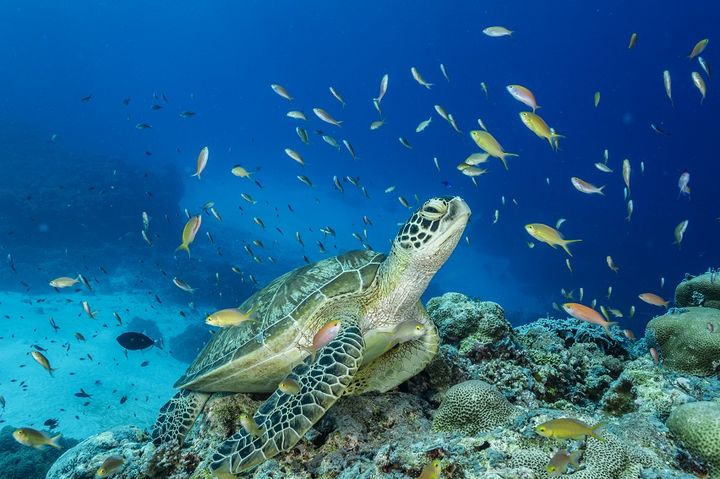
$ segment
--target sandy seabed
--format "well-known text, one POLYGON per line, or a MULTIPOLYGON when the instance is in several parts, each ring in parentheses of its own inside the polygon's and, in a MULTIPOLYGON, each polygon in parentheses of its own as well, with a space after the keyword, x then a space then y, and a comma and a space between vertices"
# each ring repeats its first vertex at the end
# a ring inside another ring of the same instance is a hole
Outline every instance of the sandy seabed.
POLYGON ((166 339, 183 331, 189 322, 176 314, 173 308, 151 303, 146 293, 101 294, 82 292, 49 291, 48 295, 40 296, 8 292, 0 294, 0 391, 7 403, 4 412, 0 412, 0 426, 7 425, 45 429, 44 421, 55 418, 60 422, 55 432, 71 438, 80 439, 118 425, 133 424, 143 427, 151 426, 160 407, 173 393, 172 383, 185 371, 187 365, 173 358, 167 348, 153 347, 144 351, 128 351, 127 357, 115 337, 128 330, 127 324, 136 317, 155 322, 166 339), (30 356, 35 344, 47 350, 43 352, 55 370, 52 377, 30 356), (97 315, 92 320, 82 309, 81 300, 87 300, 97 315), (56 333, 48 321, 52 317, 60 329, 56 333), (82 389, 93 397, 87 398, 75 396, 82 389), (118 312, 124 324, 119 325, 112 312, 118 312), (75 337, 77 331, 87 339, 83 343, 75 337), (122 397, 128 398, 121 404, 122 397))

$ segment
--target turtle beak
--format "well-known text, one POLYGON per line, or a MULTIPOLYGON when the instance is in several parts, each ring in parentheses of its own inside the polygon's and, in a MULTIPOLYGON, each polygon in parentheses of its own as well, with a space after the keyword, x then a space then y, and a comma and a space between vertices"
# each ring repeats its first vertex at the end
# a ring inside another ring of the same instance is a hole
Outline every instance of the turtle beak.
POLYGON ((461 197, 457 196, 449 200, 448 208, 448 212, 446 216, 446 221, 462 221, 463 225, 466 224, 471 214, 471 210, 465 201, 461 197))

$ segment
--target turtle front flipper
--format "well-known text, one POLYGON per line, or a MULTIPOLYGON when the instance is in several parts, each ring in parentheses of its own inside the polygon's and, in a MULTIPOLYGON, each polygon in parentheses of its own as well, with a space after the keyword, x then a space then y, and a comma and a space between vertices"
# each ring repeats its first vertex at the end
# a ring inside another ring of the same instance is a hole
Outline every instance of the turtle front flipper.
POLYGON ((152 433, 153 442, 156 446, 175 441, 182 446, 185 435, 189 432, 208 399, 211 395, 209 394, 181 389, 162 407, 154 425, 152 433))
POLYGON ((343 326, 335 338, 319 351, 313 364, 300 364, 295 367, 289 377, 299 385, 298 394, 287 394, 277 389, 253 416, 261 433, 257 438, 245 430, 238 432, 221 444, 212 459, 213 473, 220 478, 231 478, 240 473, 251 469, 261 464, 266 460, 294 446, 303 436, 343 394, 355 375, 361 363, 365 346, 361 332, 353 317, 353 321, 343 321, 343 326))

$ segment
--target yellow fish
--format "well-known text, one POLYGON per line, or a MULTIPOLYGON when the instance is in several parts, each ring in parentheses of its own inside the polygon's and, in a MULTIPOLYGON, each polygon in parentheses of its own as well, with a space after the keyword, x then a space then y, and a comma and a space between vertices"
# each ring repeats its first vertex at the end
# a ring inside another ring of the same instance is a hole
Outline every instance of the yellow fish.
POLYGON ((576 419, 568 418, 560 418, 551 420, 537 426, 535 430, 538 434, 550 438, 583 440, 587 435, 599 440, 604 440, 596 432, 604 425, 600 423, 592 427, 576 419))
POLYGON ((30 428, 19 428, 13 432, 13 436, 16 441, 23 445, 40 449, 47 445, 57 449, 63 449, 57 442, 62 436, 59 434, 52 437, 40 431, 30 428))
POLYGON ((550 477, 557 477, 566 473, 569 465, 572 465, 576 470, 579 466, 579 460, 582 454, 582 450, 577 450, 569 454, 565 449, 559 449, 552 457, 546 468, 546 470, 550 477))
POLYGON ((491 156, 498 158, 501 160, 506 170, 509 168, 506 161, 506 157, 513 156, 517 157, 517 154, 505 152, 499 143, 489 132, 481 130, 474 130, 469 133, 478 147, 479 147, 491 156))
POLYGON ((242 178, 250 178, 252 173, 247 171, 245 168, 239 165, 236 165, 231 169, 231 173, 235 176, 242 178))
POLYGON ((690 59, 692 59, 701 54, 705 49, 709 42, 709 39, 703 39, 699 41, 696 44, 688 57, 690 59))
POLYGON ((599 104, 601 98, 601 94, 600 91, 596 91, 594 95, 594 106, 597 108, 599 104))
POLYGON ((200 180, 200 175, 204 170, 207 164, 209 153, 208 146, 202 148, 197 158, 197 162, 196 171, 192 176, 197 176, 200 180))
POLYGON ((534 238, 549 245, 554 248, 558 246, 562 247, 570 257, 572 255, 566 244, 583 241, 579 239, 571 240, 564 239, 561 233, 555 229, 547 225, 538 223, 533 224, 527 224, 525 227, 526 231, 534 238))
POLYGON ((697 72, 691 72, 691 76, 693 83, 701 94, 701 105, 706 95, 706 85, 701 75, 697 72))
POLYGON ((247 414, 240 414, 240 422, 242 426, 250 435, 254 437, 258 437, 264 432, 258 425, 254 418, 247 414))
POLYGON ((628 49, 632 49, 635 45, 637 40, 637 33, 632 33, 631 37, 629 42, 628 49))
POLYGON ((96 476, 102 478, 106 478, 111 476, 120 470, 123 465, 125 461, 123 457, 119 456, 110 456, 105 459, 103 463, 100 467, 96 472, 96 476))
POLYGON ((182 244, 175 250, 185 250, 190 255, 189 245, 193 242, 200 227, 202 222, 202 218, 199 214, 189 219, 184 227, 182 234, 182 244))
POLYGON ((525 126, 539 137, 544 138, 548 140, 553 150, 557 150, 557 139, 565 137, 554 132, 540 116, 532 112, 520 112, 520 117, 525 126))
POLYGON ((51 377, 53 377, 53 373, 56 369, 51 367, 48 359, 39 351, 33 350, 31 353, 33 359, 45 369, 47 370, 51 377))
POLYGON ((439 479, 441 471, 441 462, 439 459, 435 459, 429 464, 425 465, 418 479, 439 479))
POLYGON ((64 288, 73 286, 79 282, 79 277, 74 278, 66 277, 60 277, 49 281, 49 285, 54 288, 64 288))
POLYGON ((242 323, 253 319, 252 314, 252 309, 246 312, 244 312, 236 308, 229 308, 220 310, 208 315, 205 322, 209 325, 223 328, 228 327, 237 326, 242 323))

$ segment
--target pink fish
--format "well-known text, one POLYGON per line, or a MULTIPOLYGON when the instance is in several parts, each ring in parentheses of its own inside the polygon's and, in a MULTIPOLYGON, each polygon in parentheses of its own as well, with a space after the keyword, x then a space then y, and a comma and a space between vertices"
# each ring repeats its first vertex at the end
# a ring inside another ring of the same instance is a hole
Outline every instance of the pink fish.
POLYGON ((659 362, 659 356, 658 351, 654 348, 650 348, 649 352, 655 364, 658 364, 659 362))
POLYGON ((679 193, 678 197, 685 195, 690 196, 690 186, 689 188, 690 174, 686 169, 681 175, 678 181, 679 193))
POLYGON ((314 360, 316 353, 335 338, 341 329, 341 322, 338 320, 334 320, 327 323, 319 329, 313 338, 311 346, 301 346, 301 348, 307 350, 310 354, 313 360, 314 360))

